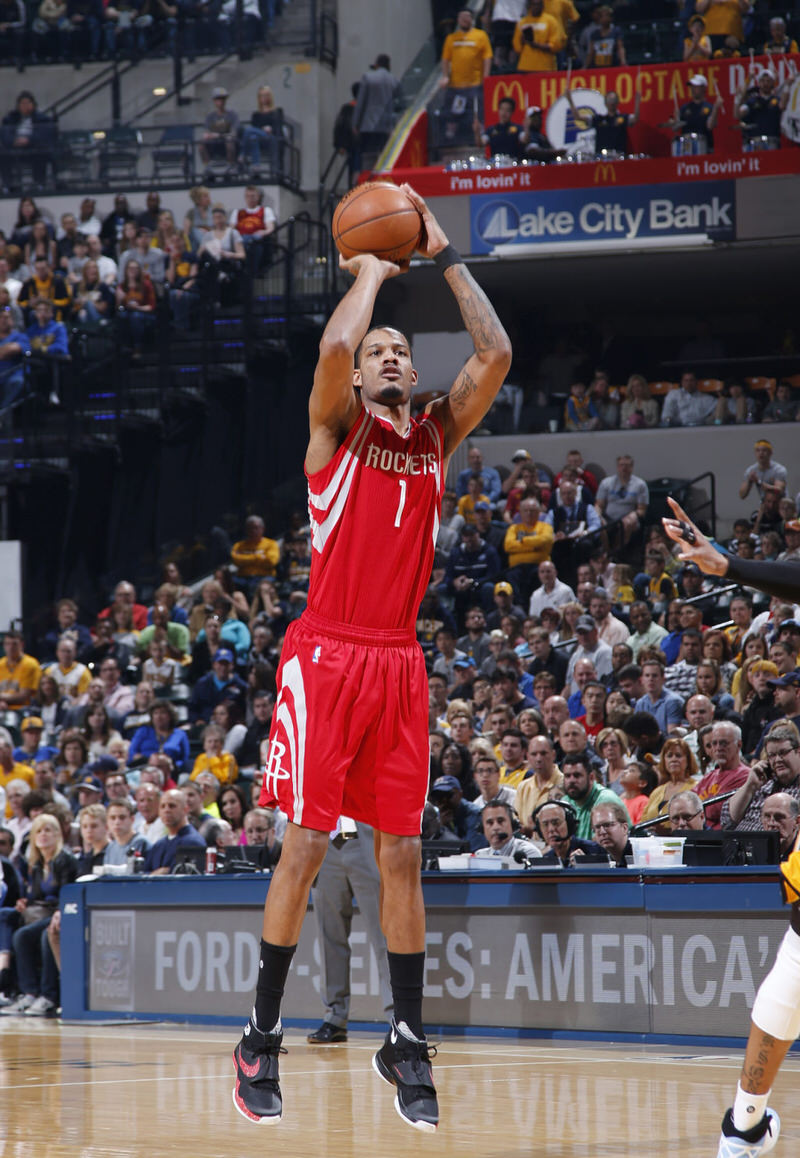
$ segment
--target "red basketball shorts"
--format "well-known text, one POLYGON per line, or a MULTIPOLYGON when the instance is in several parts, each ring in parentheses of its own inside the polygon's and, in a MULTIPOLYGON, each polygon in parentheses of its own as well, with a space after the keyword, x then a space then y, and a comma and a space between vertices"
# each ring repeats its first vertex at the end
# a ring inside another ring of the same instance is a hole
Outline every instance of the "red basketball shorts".
POLYGON ((412 631, 375 631, 332 622, 306 611, 286 632, 277 679, 278 687, 260 800, 262 807, 278 804, 294 823, 322 831, 332 831, 340 814, 362 821, 385 833, 419 836, 429 777, 428 694, 424 657, 412 631))

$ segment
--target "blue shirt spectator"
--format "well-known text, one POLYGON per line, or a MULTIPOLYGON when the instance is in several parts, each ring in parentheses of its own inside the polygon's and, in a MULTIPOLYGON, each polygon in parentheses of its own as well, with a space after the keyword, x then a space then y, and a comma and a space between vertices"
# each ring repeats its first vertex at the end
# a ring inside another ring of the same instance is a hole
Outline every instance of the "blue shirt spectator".
POLYGON ((471 476, 476 473, 480 474, 482 482, 482 491, 490 500, 494 504, 500 500, 502 493, 502 483, 499 473, 495 468, 484 466, 482 453, 478 447, 473 446, 469 450, 467 455, 469 466, 460 472, 457 479, 456 492, 457 498, 461 498, 468 493, 468 483, 471 476))
POLYGON ((30 353, 30 344, 26 334, 14 329, 11 314, 8 310, 1 310, 0 315, 0 412, 12 405, 23 391, 25 383, 24 367, 23 360, 25 355, 30 353))
POLYGON ((34 320, 27 330, 27 334, 32 352, 48 357, 69 357, 68 337, 66 327, 63 323, 54 320, 52 303, 44 298, 38 298, 34 306, 34 320))

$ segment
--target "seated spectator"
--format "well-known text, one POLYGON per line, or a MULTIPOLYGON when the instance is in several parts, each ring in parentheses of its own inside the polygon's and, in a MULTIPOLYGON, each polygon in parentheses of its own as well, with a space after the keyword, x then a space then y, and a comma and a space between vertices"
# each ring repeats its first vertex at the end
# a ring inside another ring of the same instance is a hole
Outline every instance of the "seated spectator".
POLYGON ((177 788, 162 793, 159 803, 159 817, 165 830, 165 835, 155 841, 147 851, 144 860, 144 872, 156 875, 170 874, 175 865, 179 848, 194 847, 206 848, 205 841, 187 820, 187 807, 183 793, 177 788))
POLYGON ((238 778, 238 767, 235 757, 223 750, 225 735, 222 729, 212 724, 205 728, 202 733, 203 751, 196 759, 191 774, 191 779, 195 780, 204 772, 210 771, 222 785, 232 783, 238 778))
MULTIPOLYGON (((37 154, 33 164, 33 180, 38 185, 44 184, 46 169, 46 154, 53 144, 53 123, 50 117, 38 110, 36 99, 30 91, 24 89, 18 96, 14 108, 3 117, 0 138, 5 149, 23 158, 27 151, 37 154)), ((22 28, 19 27, 20 14, 19 7, 15 5, 17 19, 11 23, 5 22, 6 30, 3 34, 5 44, 24 34, 24 19, 22 28)))
MULTIPOLYGON (((118 268, 117 263, 114 259, 103 252, 102 243, 99 236, 95 234, 89 234, 86 239, 87 251, 87 258, 96 261, 101 280, 110 286, 116 284, 118 277, 118 268)), ((72 269, 72 262, 69 267, 72 269)))
POLYGON ((3 640, 4 655, 0 660, 0 708, 13 710, 22 708, 33 700, 41 675, 41 669, 37 660, 24 652, 24 637, 20 631, 13 629, 6 631, 3 640))
POLYGON ((136 833, 134 823, 136 812, 136 805, 127 796, 124 798, 110 799, 106 811, 107 830, 111 838, 105 849, 103 860, 104 865, 122 866, 126 864, 129 857, 133 854, 144 858, 148 848, 148 843, 142 835, 136 833))
POLYGON ((214 707, 212 715, 212 722, 223 731, 224 737, 223 750, 236 756, 238 764, 239 753, 247 732, 246 726, 242 723, 243 707, 236 702, 229 700, 223 700, 214 707))
POLYGON ((10 310, 0 310, 0 415, 9 409, 23 394, 26 383, 24 361, 25 356, 30 353, 30 345, 27 335, 22 331, 15 328, 10 310))
POLYGON ((236 160, 239 123, 238 115, 231 109, 227 108, 228 91, 223 86, 216 86, 212 92, 213 109, 206 117, 204 131, 199 149, 202 162, 207 166, 210 160, 217 158, 221 149, 229 165, 233 166, 236 160))
POLYGON ((647 659, 641 664, 644 693, 634 704, 634 712, 646 712, 653 716, 662 732, 668 734, 680 727, 683 719, 683 699, 665 687, 665 665, 656 659, 647 659))
POLYGON ((464 799, 460 782, 455 776, 447 774, 435 780, 430 790, 429 799, 438 809, 442 826, 452 832, 461 840, 468 842, 470 851, 475 851, 485 845, 481 824, 481 809, 471 801, 464 799))
POLYGON ((24 265, 30 275, 34 267, 35 260, 39 257, 44 257, 53 269, 58 268, 57 247, 51 229, 45 219, 40 219, 33 222, 28 239, 25 244, 23 253, 24 257, 24 265))
POLYGON ((0 4, 0 30, 3 34, 0 38, 0 52, 4 58, 7 52, 9 61, 21 61, 23 52, 25 31, 25 7, 21 0, 3 0, 0 4))
POLYGON ((54 273, 46 257, 36 257, 34 264, 34 274, 24 282, 18 298, 18 303, 25 313, 29 325, 34 321, 34 307, 41 298, 51 302, 56 320, 60 322, 68 315, 71 307, 71 297, 69 288, 60 273, 54 273))
POLYGON ((148 42, 147 31, 153 24, 153 17, 149 12, 149 0, 114 0, 114 4, 106 7, 104 11, 104 34, 106 51, 111 58, 125 55, 135 60, 146 55, 148 42))
POLYGON ((497 104, 497 122, 484 128, 479 119, 475 119, 473 126, 476 144, 488 147, 490 156, 498 155, 511 157, 517 160, 522 160, 524 154, 523 147, 523 128, 512 120, 516 107, 515 99, 505 96, 497 104))
POLYGON ((477 808, 482 810, 490 800, 500 799, 514 807, 517 792, 512 787, 500 785, 500 764, 496 758, 487 752, 479 753, 474 757, 474 781, 479 793, 473 802, 477 808))
POLYGON ((597 429, 600 423, 599 413, 592 399, 587 390, 585 383, 575 382, 570 386, 569 397, 564 408, 564 429, 568 431, 585 431, 597 429))
POLYGON ((21 291, 23 283, 19 278, 12 276, 8 259, 4 256, 0 256, 0 289, 4 289, 8 292, 11 304, 16 303, 20 291, 21 291))
MULTIPOLYGON (((99 801, 82 806, 78 813, 82 850, 78 857, 78 876, 92 874, 94 868, 103 865, 106 852, 110 843, 107 830, 106 809, 99 801)), ((102 795, 102 787, 99 794, 102 795)))
POLYGON ((253 719, 247 730, 239 751, 237 758, 242 770, 253 770, 261 764, 261 744, 268 739, 274 706, 275 699, 273 693, 269 691, 257 691, 252 700, 252 709, 253 719))
MULTIPOLYGON (((216 817, 204 807, 204 797, 202 780, 195 781, 187 780, 180 787, 186 801, 187 813, 187 820, 197 831, 205 842, 207 847, 215 847, 220 834, 219 811, 215 802, 216 817)), ((214 799, 216 800, 216 792, 219 787, 218 783, 213 775, 208 774, 213 782, 214 799)))
POLYGON ((659 421, 659 411, 657 401, 651 397, 649 385, 644 377, 640 374, 632 374, 628 379, 625 399, 621 405, 620 416, 620 424, 622 428, 631 429, 651 428, 657 426, 659 421))
POLYGON ((747 395, 742 384, 734 381, 725 383, 716 404, 714 419, 716 424, 743 424, 754 421, 756 410, 755 401, 747 395))
POLYGON ((762 414, 761 421, 765 423, 770 422, 790 422, 800 420, 800 401, 795 400, 791 384, 782 382, 777 385, 775 396, 767 405, 762 414))
POLYGON ((124 339, 132 349, 131 359, 140 360, 142 353, 142 346, 154 331, 155 323, 156 298, 153 285, 149 277, 145 274, 137 260, 131 259, 127 262, 124 278, 117 287, 116 294, 117 316, 123 328, 124 339))
POLYGON ((798 45, 796 40, 787 34, 786 20, 780 16, 773 16, 769 22, 769 38, 763 47, 763 54, 773 56, 787 54, 796 54, 798 50, 798 45))
POLYGON ((483 455, 479 447, 471 445, 467 453, 468 467, 458 473, 456 487, 456 497, 460 498, 467 494, 469 479, 476 473, 480 474, 482 485, 482 491, 488 498, 489 502, 493 505, 500 501, 502 493, 502 483, 498 471, 493 467, 484 466, 483 455))
POLYGON ((192 329, 194 312, 199 299, 199 289, 197 281, 199 268, 193 252, 184 248, 182 240, 177 236, 167 241, 167 264, 165 274, 165 281, 168 291, 174 326, 179 330, 188 331, 192 329))
POLYGON ((26 798, 32 793, 32 783, 20 777, 14 777, 12 770, 11 778, 6 780, 4 785, 5 793, 5 805, 3 819, 4 827, 15 837, 11 856, 18 857, 24 838, 31 828, 30 809, 25 807, 26 798))
MULTIPOLYGON (((135 831, 140 835, 151 845, 165 835, 166 829, 164 824, 159 815, 159 806, 162 793, 159 787, 151 782, 142 782, 134 792, 134 796, 137 812, 134 822, 135 831)), ((214 785, 218 784, 214 778, 214 785)))
POLYGON ((103 219, 99 235, 103 251, 108 257, 116 259, 120 254, 122 240, 126 223, 132 223, 135 227, 135 220, 126 196, 119 192, 114 198, 113 207, 110 213, 103 219))
POLYGON ((72 253, 66 261, 64 268, 67 286, 73 291, 82 278, 84 270, 89 260, 89 246, 86 238, 78 236, 73 245, 72 253))
POLYGON ((688 831, 699 831, 706 828, 703 804, 696 792, 689 790, 674 795, 669 802, 668 811, 668 818, 671 831, 675 833, 682 833, 688 831))
POLYGON ((265 153, 271 175, 278 175, 282 170, 282 155, 284 143, 283 110, 276 106, 272 89, 267 85, 261 85, 257 91, 257 107, 251 116, 250 123, 243 126, 241 138, 243 158, 251 168, 259 167, 265 153))
POLYGON ((557 66, 556 58, 563 45, 563 35, 558 21, 544 10, 544 0, 527 0, 527 8, 525 13, 517 23, 512 40, 512 48, 516 58, 516 70, 522 73, 554 70, 557 66))
POLYGON ((89 258, 83 266, 82 273, 73 290, 73 317, 75 322, 82 327, 95 326, 112 318, 115 306, 115 295, 108 285, 100 278, 97 262, 89 258))
POLYGON ((548 735, 539 735, 530 739, 527 746, 527 764, 532 773, 523 778, 517 786, 514 806, 519 816, 522 833, 528 837, 533 836, 534 830, 531 817, 540 804, 563 789, 563 776, 555 761, 555 746, 548 735))
POLYGON ((697 378, 693 372, 685 371, 681 377, 680 386, 667 394, 662 410, 661 426, 680 426, 684 427, 704 425, 711 419, 716 407, 716 401, 712 395, 703 394, 698 391, 697 378))
POLYGON ((575 810, 570 801, 554 800, 543 803, 532 817, 534 831, 548 848, 543 857, 543 863, 560 862, 564 869, 580 865, 581 857, 587 854, 597 854, 603 851, 596 842, 576 836, 577 817, 575 810))
POLYGON ((612 727, 605 727, 598 732, 595 741, 595 750, 604 762, 601 774, 602 783, 620 796, 622 793, 622 777, 625 771, 630 765, 629 748, 625 733, 618 728, 612 727))
MULTIPOLYGON (((153 640, 162 638, 166 640, 168 653, 174 660, 182 661, 189 653, 190 635, 189 628, 185 625, 186 613, 181 609, 175 607, 173 595, 166 584, 156 592, 156 602, 148 612, 149 623, 138 635, 137 646, 141 652, 147 652, 153 640)), ((178 675, 178 669, 173 669, 173 676, 178 675)))
POLYGON ((736 795, 723 803, 720 818, 721 827, 732 827, 743 831, 761 829, 762 809, 767 799, 776 793, 786 793, 796 800, 800 800, 800 736, 795 725, 787 721, 779 721, 772 726, 766 736, 763 751, 764 758, 746 770, 746 777, 737 787, 736 795))
POLYGON ((18 902, 15 910, 2 910, 10 915, 0 927, 0 970, 8 969, 9 949, 13 948, 20 994, 16 1001, 5 1006, 2 1013, 46 1017, 54 1015, 59 1003, 59 973, 47 936, 47 930, 57 910, 60 889, 75 880, 78 874, 76 859, 65 847, 61 826, 57 818, 42 812, 32 823, 27 855, 28 882, 25 894, 18 902))
POLYGON ((41 0, 31 25, 33 54, 37 60, 48 63, 54 59, 62 61, 62 45, 68 34, 69 28, 67 17, 67 0, 41 0))
POLYGON ((237 231, 227 223, 227 212, 223 205, 215 203, 212 213, 212 228, 202 242, 198 250, 198 257, 200 264, 201 283, 211 296, 219 295, 223 288, 241 273, 246 256, 241 237, 237 231))
POLYGON ((591 678, 602 679, 612 672, 612 650, 610 646, 599 639, 596 623, 590 615, 580 615, 575 625, 575 631, 578 641, 578 645, 571 655, 568 666, 566 685, 570 696, 580 689, 576 677, 576 665, 582 660, 588 660, 593 665, 591 678))
POLYGON ((147 648, 148 657, 142 665, 142 677, 152 683, 155 689, 162 692, 171 688, 174 683, 179 682, 181 673, 181 665, 167 655, 167 640, 166 635, 160 636, 156 633, 161 629, 157 629, 147 648))
POLYGON ((579 838, 589 840, 591 832, 591 811, 597 804, 609 802, 618 803, 619 799, 615 793, 596 782, 596 773, 594 764, 586 752, 572 752, 566 754, 561 761, 561 769, 564 780, 564 792, 575 813, 577 823, 576 834, 579 838))
POLYGON ((165 280, 166 254, 155 242, 152 231, 146 226, 142 225, 138 228, 133 246, 125 250, 120 256, 118 268, 118 275, 121 284, 125 285, 127 265, 132 261, 138 262, 143 275, 149 277, 154 286, 162 286, 165 280))
POLYGON ((643 523, 649 503, 649 491, 645 481, 633 474, 634 461, 631 455, 618 455, 616 462, 616 475, 604 478, 599 485, 595 501, 598 513, 605 524, 621 522, 625 540, 626 544, 643 523))
POLYGON ((475 525, 475 507, 479 502, 489 506, 489 497, 482 490, 482 481, 479 472, 474 472, 469 479, 467 485, 467 492, 458 500, 457 512, 466 524, 475 525))
POLYGON ((794 850, 800 828, 800 800, 786 792, 777 792, 768 797, 763 804, 761 814, 761 828, 766 831, 774 831, 779 833, 779 861, 785 861, 794 850))
POLYGON ((619 426, 620 410, 618 398, 619 394, 616 387, 612 388, 606 371, 598 369, 594 374, 589 386, 589 395, 599 418, 598 429, 614 429, 619 426))
POLYGON ((242 787, 237 784, 227 784, 221 788, 218 800, 221 817, 230 825, 234 839, 233 844, 245 844, 244 822, 248 809, 248 800, 242 787))
POLYGON ((742 715, 742 750, 747 757, 754 753, 766 725, 782 716, 782 710, 775 704, 773 688, 769 681, 776 679, 778 675, 777 667, 769 660, 757 659, 747 667, 746 678, 752 690, 752 694, 742 715))
POLYGON ((521 593, 521 598, 527 601, 534 584, 538 581, 537 570, 539 563, 548 560, 552 551, 554 536, 552 526, 541 518, 541 506, 535 498, 525 498, 520 505, 520 521, 510 525, 505 535, 504 550, 509 561, 508 578, 521 593))
POLYGON ((619 781, 621 799, 630 817, 632 826, 641 822, 643 812, 647 808, 649 801, 649 796, 655 785, 655 774, 650 764, 633 760, 625 767, 619 781))
POLYGON ((119 665, 114 657, 108 656, 100 664, 100 677, 103 687, 103 703, 109 712, 123 717, 134 708, 134 689, 121 683, 119 665))
POLYGON ((536 468, 532 462, 522 462, 514 484, 509 488, 504 509, 502 515, 503 521, 508 524, 512 523, 518 518, 520 503, 527 498, 531 498, 542 501, 542 489, 538 480, 536 468))
MULTIPOLYGON (((552 561, 546 560, 538 565, 537 572, 539 584, 532 594, 529 606, 529 615, 537 618, 545 607, 558 608, 569 602, 574 601, 575 596, 571 587, 559 579, 557 569, 552 561)), ((548 511, 542 518, 553 526, 554 512, 548 511)))
MULTIPOLYGON (((231 553, 231 560, 237 569, 237 578, 249 581, 258 580, 266 576, 274 576, 280 557, 280 548, 276 541, 264 536, 264 521, 258 516, 252 515, 245 521, 245 538, 234 544, 231 553)), ((251 582, 247 584, 251 591, 256 587, 256 582, 251 582)))
POLYGON ((158 752, 163 752, 171 758, 178 773, 188 772, 190 760, 189 742, 186 732, 177 726, 177 720, 175 710, 172 704, 164 700, 156 700, 149 709, 150 722, 139 727, 133 735, 128 755, 129 763, 148 758, 158 752))
MULTIPOLYGON (((651 792, 648 803, 641 814, 639 822, 649 821, 666 812, 671 798, 681 792, 694 789, 698 774, 697 764, 693 752, 685 740, 675 737, 667 738, 660 754, 657 766, 658 786, 651 792)), ((666 831, 665 827, 659 826, 658 831, 666 831)))
POLYGON ((89 759, 94 760, 108 755, 108 745, 121 738, 120 733, 113 727, 108 713, 103 705, 93 705, 86 715, 82 733, 87 744, 89 759))
MULTIPOLYGON (((697 795, 705 802, 720 794, 740 788, 747 780, 750 774, 750 768, 742 761, 741 740, 741 730, 734 722, 716 722, 711 729, 710 747, 714 764, 701 779, 696 786, 697 795)), ((706 821, 710 828, 721 828, 721 811, 727 802, 720 805, 712 804, 706 806, 706 821)))
POLYGON ((275 811, 259 807, 253 807, 247 813, 244 820, 244 843, 248 846, 262 846, 262 854, 259 860, 260 868, 274 868, 280 858, 282 847, 282 843, 277 834, 276 817, 275 811))
POLYGON ((188 191, 192 205, 186 215, 186 224, 190 232, 191 249, 196 252, 205 239, 210 233, 213 227, 212 198, 210 192, 206 186, 194 186, 188 191))

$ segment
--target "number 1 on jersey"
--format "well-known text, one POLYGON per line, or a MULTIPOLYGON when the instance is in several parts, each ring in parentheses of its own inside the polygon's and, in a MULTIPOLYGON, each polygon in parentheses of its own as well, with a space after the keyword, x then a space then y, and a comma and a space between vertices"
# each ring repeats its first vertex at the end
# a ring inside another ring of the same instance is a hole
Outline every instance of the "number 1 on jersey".
POLYGON ((394 527, 399 529, 406 500, 407 486, 407 479, 399 479, 398 481, 400 489, 400 498, 394 522, 394 527))

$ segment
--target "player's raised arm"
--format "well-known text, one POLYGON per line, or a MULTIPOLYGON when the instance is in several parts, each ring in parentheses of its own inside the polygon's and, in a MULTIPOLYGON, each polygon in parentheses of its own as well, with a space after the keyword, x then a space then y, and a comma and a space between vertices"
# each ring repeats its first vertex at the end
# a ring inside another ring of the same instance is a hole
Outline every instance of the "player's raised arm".
POLYGON ((368 330, 378 290, 385 280, 404 271, 398 265, 367 254, 346 260, 340 258, 340 267, 355 276, 354 283, 336 307, 323 332, 309 405, 310 430, 312 445, 316 434, 331 434, 335 448, 352 426, 359 412, 360 404, 354 390, 353 374, 355 352, 368 330))
POLYGON ((464 324, 474 344, 474 351, 456 378, 447 397, 432 404, 431 408, 441 420, 445 431, 444 454, 448 455, 480 422, 491 406, 510 367, 512 354, 510 341, 488 298, 478 285, 457 253, 449 244, 448 239, 423 199, 407 185, 403 185, 405 190, 423 217, 424 230, 419 249, 423 255, 433 259, 440 267, 458 303, 464 324))

